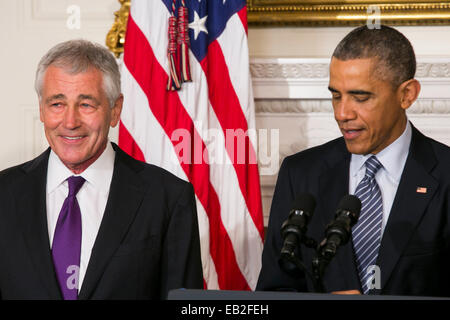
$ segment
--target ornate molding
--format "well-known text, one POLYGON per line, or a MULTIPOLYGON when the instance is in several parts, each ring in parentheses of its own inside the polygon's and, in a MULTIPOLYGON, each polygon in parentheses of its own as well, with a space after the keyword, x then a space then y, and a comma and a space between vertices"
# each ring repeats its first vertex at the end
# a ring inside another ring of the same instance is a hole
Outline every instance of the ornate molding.
POLYGON ((448 24, 450 20, 450 4, 446 1, 415 1, 405 0, 389 1, 359 0, 350 0, 338 2, 334 1, 316 0, 247 0, 248 16, 249 25, 264 26, 285 26, 289 25, 308 26, 327 26, 360 25, 368 22, 374 19, 379 19, 383 23, 398 25, 439 25, 448 24), (376 13, 371 5, 376 5, 376 13))
POLYGON ((250 71, 253 79, 257 79, 261 78, 268 79, 303 79, 308 78, 323 79, 328 78, 328 73, 329 63, 301 63, 303 62, 296 63, 258 62, 250 62, 250 71))
POLYGON ((106 44, 116 57, 119 58, 122 53, 123 53, 125 41, 125 37, 127 25, 130 9, 131 4, 130 0, 117 0, 121 3, 121 7, 118 11, 114 12, 115 20, 110 30, 107 35, 106 40, 106 44))
POLYGON ((434 100, 417 100, 407 111, 407 113, 412 114, 433 114, 446 115, 450 115, 450 100, 436 99, 434 100))
POLYGON ((416 77, 419 78, 450 78, 450 62, 443 63, 437 62, 431 62, 429 63, 418 63, 417 66, 416 77))
MULTIPOLYGON (((259 59, 258 58, 250 60, 250 71, 253 79, 256 80, 263 79, 267 80, 282 79, 319 79, 324 80, 328 78, 329 59, 259 59)), ((418 61, 416 76, 418 78, 446 78, 450 79, 450 58, 440 59, 438 58, 433 61, 418 61)))
MULTIPOLYGON (((325 113, 329 114, 333 112, 332 104, 330 99, 305 100, 297 99, 257 99, 255 102, 255 108, 257 114, 267 113, 272 114, 295 113, 295 114, 316 113, 325 113)), ((408 110, 408 114, 433 114, 450 115, 450 99, 435 99, 430 100, 417 100, 408 110)))
POLYGON ((262 99, 255 101, 255 105, 256 113, 298 113, 332 113, 333 109, 330 100, 309 100, 287 99, 262 99))

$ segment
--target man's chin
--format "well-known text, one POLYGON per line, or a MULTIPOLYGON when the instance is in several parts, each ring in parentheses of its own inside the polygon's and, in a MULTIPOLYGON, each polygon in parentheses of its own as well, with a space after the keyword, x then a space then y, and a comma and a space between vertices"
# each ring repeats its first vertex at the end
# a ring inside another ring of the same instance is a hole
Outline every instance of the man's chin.
POLYGON ((67 150, 54 150, 53 148, 53 150, 59 158, 64 165, 71 170, 73 170, 77 168, 82 167, 84 163, 86 163, 89 159, 90 158, 85 155, 81 155, 80 153, 71 152, 67 152, 67 150))
POLYGON ((353 142, 349 141, 345 141, 348 152, 353 153, 351 154, 365 155, 369 153, 368 148, 360 144, 353 142))
POLYGON ((88 160, 80 159, 62 159, 60 158, 64 165, 71 170, 73 170, 77 168, 84 166, 82 165, 88 160))

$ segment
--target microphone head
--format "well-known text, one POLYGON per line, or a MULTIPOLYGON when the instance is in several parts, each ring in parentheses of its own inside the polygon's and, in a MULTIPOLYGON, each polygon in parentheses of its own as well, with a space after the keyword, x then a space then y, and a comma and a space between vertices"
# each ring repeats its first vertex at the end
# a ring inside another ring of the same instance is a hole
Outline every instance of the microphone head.
POLYGON ((301 193, 294 199, 292 207, 292 210, 301 210, 307 212, 311 214, 314 212, 316 205, 315 197, 308 193, 301 193))
POLYGON ((303 265, 300 260, 296 256, 296 252, 302 241, 304 241, 304 235, 306 232, 306 227, 315 209, 316 202, 313 196, 308 193, 302 193, 297 195, 292 204, 292 208, 287 219, 283 224, 280 231, 283 239, 283 244, 278 262, 281 268, 290 275, 298 277, 303 270, 301 266, 303 265))
POLYGON ((351 213, 352 220, 353 224, 356 223, 359 217, 361 209, 361 202, 359 198, 353 195, 345 195, 341 200, 338 205, 337 212, 339 212, 346 211, 351 213))

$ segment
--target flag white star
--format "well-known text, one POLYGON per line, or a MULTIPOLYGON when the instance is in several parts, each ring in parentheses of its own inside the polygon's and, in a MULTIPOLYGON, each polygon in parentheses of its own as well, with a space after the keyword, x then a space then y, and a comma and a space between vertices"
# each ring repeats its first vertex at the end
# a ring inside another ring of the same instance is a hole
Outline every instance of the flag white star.
POLYGON ((194 13, 194 21, 190 23, 189 24, 189 28, 193 29, 194 31, 194 37, 196 41, 199 34, 199 33, 203 31, 203 32, 208 33, 208 32, 205 26, 207 15, 202 18, 199 17, 197 12, 195 10, 194 13))

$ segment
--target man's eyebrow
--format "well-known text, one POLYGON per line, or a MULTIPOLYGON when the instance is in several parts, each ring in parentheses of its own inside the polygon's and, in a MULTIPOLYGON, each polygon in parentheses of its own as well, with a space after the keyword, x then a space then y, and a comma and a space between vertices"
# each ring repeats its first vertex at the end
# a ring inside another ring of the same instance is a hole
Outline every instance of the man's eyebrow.
POLYGON ((334 88, 329 86, 328 89, 330 91, 335 93, 339 93, 339 91, 335 89, 334 88))
POLYGON ((373 93, 368 91, 362 90, 352 90, 348 91, 349 94, 362 95, 372 95, 373 93))
POLYGON ((62 99, 66 99, 66 96, 64 94, 60 93, 61 94, 56 94, 49 97, 44 101, 47 103, 48 103, 53 100, 62 99))
POLYGON ((93 103, 99 104, 99 102, 96 98, 91 95, 85 94, 81 94, 78 96, 78 100, 91 100, 95 102, 93 103))
MULTIPOLYGON (((373 93, 368 91, 362 90, 351 90, 347 91, 348 94, 359 95, 372 95, 373 93)), ((328 89, 330 91, 333 93, 341 93, 336 89, 334 88, 329 86, 328 89)))

